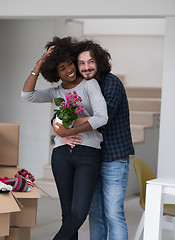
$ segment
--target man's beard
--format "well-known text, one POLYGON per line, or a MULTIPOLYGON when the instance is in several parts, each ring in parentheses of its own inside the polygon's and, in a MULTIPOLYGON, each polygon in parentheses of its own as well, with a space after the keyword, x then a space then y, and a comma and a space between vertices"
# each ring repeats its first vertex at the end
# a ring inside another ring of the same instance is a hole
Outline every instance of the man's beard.
POLYGON ((88 80, 89 80, 94 77, 92 75, 91 77, 88 73, 88 75, 86 75, 85 79, 88 80))
MULTIPOLYGON (((90 75, 92 71, 94 71, 94 69, 93 68, 86 70, 82 70, 82 73, 90 72, 88 73, 90 74, 86 74, 85 77, 86 80, 89 80, 96 77, 94 76, 97 74, 91 75, 93 76, 90 75)), ((94 73, 95 73, 96 72, 94 72, 94 73)))

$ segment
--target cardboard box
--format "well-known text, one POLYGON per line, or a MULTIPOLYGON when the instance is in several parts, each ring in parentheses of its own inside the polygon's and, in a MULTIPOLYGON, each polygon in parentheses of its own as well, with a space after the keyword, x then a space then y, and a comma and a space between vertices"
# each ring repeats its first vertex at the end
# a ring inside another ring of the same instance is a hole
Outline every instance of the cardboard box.
MULTIPOLYGON (((22 207, 19 215, 18 212, 12 213, 10 219, 10 226, 17 227, 33 227, 36 225, 37 205, 37 201, 40 196, 39 190, 35 187, 31 187, 31 191, 29 192, 13 192, 13 194, 17 200, 23 205, 23 209, 22 207)), ((12 167, 6 167, 2 166, 4 167, 0 167, 0 177, 2 177, 6 176, 10 178, 13 178, 14 176, 20 168, 12 167)))
POLYGON ((23 206, 23 207, 20 212, 14 213, 11 214, 11 221, 10 225, 12 226, 19 227, 33 227, 36 225, 37 207, 37 201, 39 197, 40 199, 40 194, 37 188, 35 187, 33 188, 31 188, 31 192, 13 192, 14 196, 18 199, 23 206))
POLYGON ((25 240, 23 239, 27 240, 30 240, 30 229, 29 227, 27 228, 10 228, 10 232, 9 236, 7 236, 6 235, 5 240, 25 240))
POLYGON ((0 177, 3 178, 3 177, 14 178, 15 174, 20 170, 20 168, 7 166, 0 166, 0 177))
POLYGON ((12 195, 11 193, 1 193, 0 196, 0 237, 4 236, 9 235, 10 221, 10 215, 12 212, 16 212, 20 211, 20 209, 16 201, 12 195))
POLYGON ((14 123, 0 123, 0 161, 0 165, 11 166, 17 166, 18 164, 19 146, 19 125, 14 123))

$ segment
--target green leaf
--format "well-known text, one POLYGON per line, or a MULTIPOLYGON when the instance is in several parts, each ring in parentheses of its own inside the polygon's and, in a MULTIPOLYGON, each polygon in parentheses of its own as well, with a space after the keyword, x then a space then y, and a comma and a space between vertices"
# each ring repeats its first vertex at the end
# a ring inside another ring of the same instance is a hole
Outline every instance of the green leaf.
POLYGON ((72 124, 72 120, 63 120, 62 125, 63 123, 63 126, 67 128, 72 124))
POLYGON ((54 112, 55 111, 58 118, 59 118, 60 112, 60 110, 56 110, 55 108, 54 112))
POLYGON ((59 117, 62 121, 64 116, 63 114, 64 113, 60 112, 59 117))
POLYGON ((54 113, 55 111, 58 115, 60 112, 60 110, 54 109, 54 113))
POLYGON ((61 102, 66 101, 62 98, 59 98, 55 97, 54 100, 56 106, 60 106, 61 102))

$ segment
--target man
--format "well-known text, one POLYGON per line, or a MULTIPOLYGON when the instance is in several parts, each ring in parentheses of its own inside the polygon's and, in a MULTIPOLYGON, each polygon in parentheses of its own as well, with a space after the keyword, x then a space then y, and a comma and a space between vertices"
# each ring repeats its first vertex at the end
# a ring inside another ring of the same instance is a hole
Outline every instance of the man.
MULTIPOLYGON (((97 80, 101 88, 102 93, 107 103, 109 119, 108 124, 100 128, 99 131, 103 133, 102 152, 102 160, 101 175, 94 194, 89 213, 90 233, 90 240, 106 240, 108 232, 109 230, 109 240, 128 240, 128 233, 124 210, 124 202, 128 179, 129 167, 129 156, 134 154, 134 150, 132 142, 130 127, 128 102, 124 86, 118 77, 110 73, 111 69, 111 66, 109 62, 110 58, 110 54, 99 45, 88 40, 86 40, 78 43, 76 50, 77 63, 80 74, 87 80, 94 78, 97 80)), ((67 143, 73 146, 79 142, 70 137, 67 143)), ((54 130, 57 135, 57 129, 55 126, 54 130)))

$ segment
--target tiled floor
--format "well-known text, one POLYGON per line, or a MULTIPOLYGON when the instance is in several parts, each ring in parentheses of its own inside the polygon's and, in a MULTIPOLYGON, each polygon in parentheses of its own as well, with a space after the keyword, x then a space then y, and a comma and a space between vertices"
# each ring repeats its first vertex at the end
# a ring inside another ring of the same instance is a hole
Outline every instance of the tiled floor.
MULTIPOLYGON (((59 201, 60 200, 56 199, 53 200, 48 197, 43 197, 38 200, 38 209, 37 222, 36 227, 31 229, 31 240, 51 240, 58 230, 61 224, 61 217, 59 201)), ((139 204, 139 197, 137 196, 131 196, 133 197, 128 197, 125 202, 125 210, 128 227, 129 236, 129 240, 133 240, 134 235, 138 225, 140 218, 142 214, 142 210, 139 204)), ((89 240, 88 219, 87 219, 79 231, 79 240, 89 240)), ((161 239, 169 240, 173 240, 173 231, 163 230, 163 238, 161 239)))

